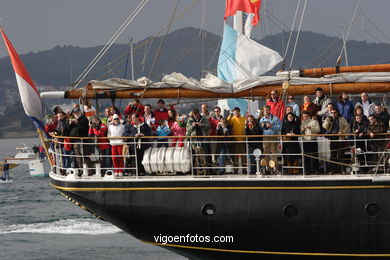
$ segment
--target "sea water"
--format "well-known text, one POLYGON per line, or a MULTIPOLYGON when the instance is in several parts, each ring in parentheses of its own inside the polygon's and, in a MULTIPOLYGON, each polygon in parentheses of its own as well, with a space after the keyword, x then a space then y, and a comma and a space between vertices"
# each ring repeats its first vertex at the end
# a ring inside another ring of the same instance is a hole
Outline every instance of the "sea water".
MULTIPOLYGON (((95 218, 89 213, 70 202, 57 191, 49 185, 49 178, 30 177, 27 165, 20 165, 10 171, 10 175, 14 182, 0 184, 0 260, 35 259, 46 260, 63 259, 151 259, 186 259, 164 249, 151 245, 143 243, 132 237, 111 224, 95 218)), ((15 147, 25 145, 30 146, 39 144, 39 140, 34 138, 27 139, 0 139, 0 160, 8 156, 13 156, 16 152, 15 147)))

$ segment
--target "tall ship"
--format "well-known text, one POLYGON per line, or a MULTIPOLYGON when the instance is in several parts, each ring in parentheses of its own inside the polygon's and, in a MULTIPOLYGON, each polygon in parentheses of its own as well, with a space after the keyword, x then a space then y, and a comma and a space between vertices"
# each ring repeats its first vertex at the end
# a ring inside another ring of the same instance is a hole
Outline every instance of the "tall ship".
MULTIPOLYGON (((137 113, 123 119, 135 133, 123 136, 69 136, 54 132, 49 135, 43 131, 41 98, 75 99, 80 102, 68 119, 78 124, 83 116, 83 105, 86 100, 153 99, 210 99, 221 100, 220 104, 234 103, 241 111, 249 107, 250 101, 274 92, 279 94, 281 100, 291 96, 301 96, 321 92, 334 95, 365 93, 386 94, 390 89, 390 64, 376 64, 364 66, 340 66, 340 59, 334 67, 296 70, 289 68, 274 75, 263 75, 285 60, 277 53, 251 39, 251 29, 259 22, 260 0, 227 0, 225 19, 234 18, 233 28, 225 22, 218 67, 218 76, 209 73, 199 81, 177 73, 170 73, 157 83, 145 77, 135 80, 113 78, 101 81, 91 80, 82 88, 74 86, 65 91, 39 93, 7 36, 2 32, 13 65, 26 114, 33 120, 51 164, 50 177, 51 185, 72 202, 105 221, 109 222, 141 241, 164 248, 191 259, 345 258, 390 258, 390 185, 388 139, 386 131, 372 133, 342 132, 321 134, 301 129, 296 132, 264 134, 275 125, 262 124, 263 134, 211 135, 195 130, 205 125, 197 121, 198 114, 195 109, 187 118, 186 134, 159 138, 142 131, 147 122, 140 122, 137 113), (105 154, 96 152, 101 144, 115 146, 122 145, 120 153, 105 154), (65 146, 73 146, 74 154, 65 153, 65 146), (69 159, 78 162, 65 165, 69 159), (105 163, 107 158, 112 159, 112 164, 105 163), (220 147, 230 148, 222 153, 220 147), (243 107, 242 100, 249 100, 243 107), (194 132, 188 132, 189 128, 195 128, 194 132), (194 124, 188 122, 193 117, 194 124)), ((136 13, 141 10, 147 1, 141 1, 136 13)), ((109 120, 116 121, 121 119, 114 113, 109 120)))

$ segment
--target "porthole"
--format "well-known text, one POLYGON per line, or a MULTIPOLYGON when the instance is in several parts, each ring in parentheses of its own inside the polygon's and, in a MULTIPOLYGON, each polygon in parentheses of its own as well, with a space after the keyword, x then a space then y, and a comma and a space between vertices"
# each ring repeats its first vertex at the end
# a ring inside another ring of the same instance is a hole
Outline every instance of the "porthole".
POLYGON ((211 217, 212 216, 216 213, 216 209, 214 205, 210 204, 205 204, 202 208, 201 210, 203 215, 203 216, 207 217, 211 217))
POLYGON ((283 208, 283 215, 284 213, 285 217, 290 218, 294 217, 298 215, 298 209, 293 205, 288 205, 283 208))
POLYGON ((366 214, 371 217, 375 217, 379 214, 380 210, 380 209, 378 205, 374 203, 368 203, 365 207, 366 214))

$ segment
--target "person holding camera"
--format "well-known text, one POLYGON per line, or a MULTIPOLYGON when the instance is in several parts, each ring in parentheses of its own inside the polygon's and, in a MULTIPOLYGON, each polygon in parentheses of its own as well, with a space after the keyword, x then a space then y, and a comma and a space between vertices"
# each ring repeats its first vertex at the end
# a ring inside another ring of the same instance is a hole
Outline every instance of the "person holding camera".
MULTIPOLYGON (((350 132, 350 126, 346 119, 342 117, 336 109, 332 109, 330 114, 325 120, 322 125, 325 130, 326 130, 326 134, 332 134, 340 136, 328 136, 327 138, 331 140, 330 142, 331 158, 335 161, 341 163, 346 163, 345 150, 345 142, 339 141, 347 138, 341 134, 346 134, 350 132)), ((330 170, 329 174, 333 174, 336 172, 340 172, 345 174, 345 166, 335 163, 330 163, 329 166, 330 170)))
MULTIPOLYGON (((263 152, 262 142, 261 144, 262 138, 260 137, 249 137, 247 138, 248 142, 248 152, 250 164, 248 167, 249 173, 253 174, 256 173, 256 162, 253 153, 255 149, 259 149, 263 152)), ((262 130, 259 125, 257 119, 252 115, 248 115, 246 118, 245 131, 245 135, 249 136, 254 135, 262 135, 262 130)))
POLYGON ((281 122, 279 118, 271 113, 271 107, 267 105, 263 107, 263 115, 259 122, 261 128, 264 136, 263 139, 263 145, 265 158, 269 163, 270 157, 275 163, 275 165, 278 165, 278 158, 277 154, 278 154, 277 150, 279 141, 278 137, 272 135, 279 135, 281 128, 281 122), (268 135, 270 137, 264 137, 268 135))

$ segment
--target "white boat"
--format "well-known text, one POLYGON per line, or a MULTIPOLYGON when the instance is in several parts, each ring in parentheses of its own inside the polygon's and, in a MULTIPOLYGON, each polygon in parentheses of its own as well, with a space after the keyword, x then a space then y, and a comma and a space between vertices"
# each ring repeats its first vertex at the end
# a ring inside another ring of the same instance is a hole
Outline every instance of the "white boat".
POLYGON ((18 151, 15 155, 14 157, 7 158, 7 162, 11 164, 27 164, 29 168, 29 172, 30 176, 35 177, 47 177, 48 175, 47 170, 48 164, 46 160, 39 157, 39 151, 34 151, 34 148, 31 148, 25 145, 20 147, 15 147, 18 151), (46 167, 46 172, 45 170, 46 167))

